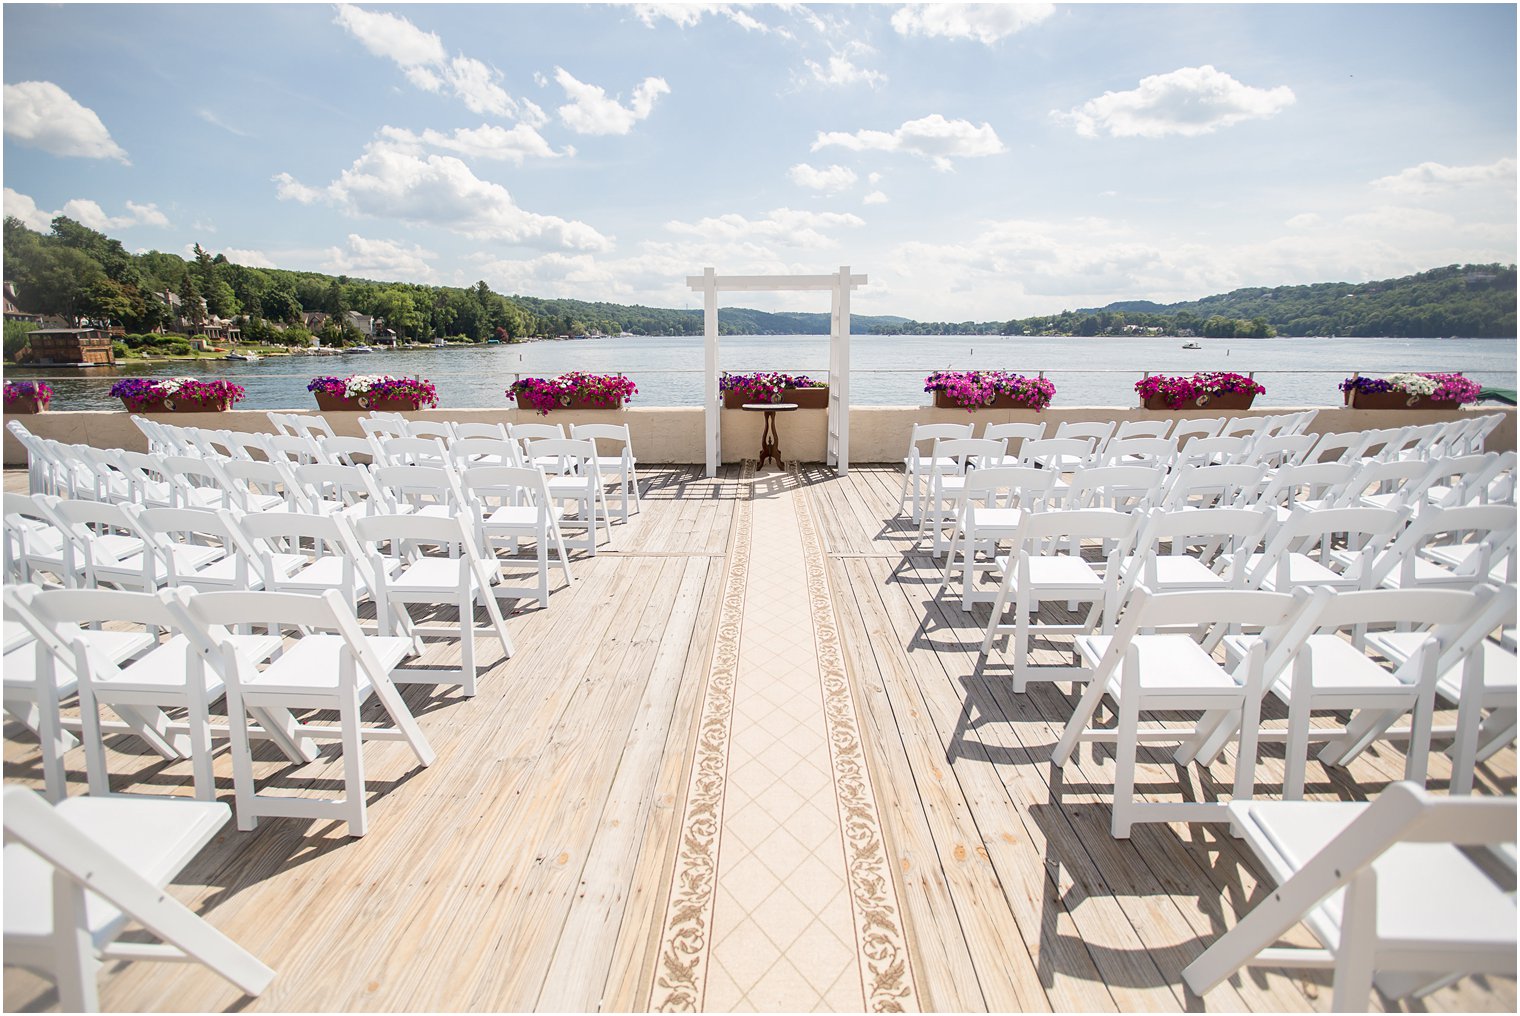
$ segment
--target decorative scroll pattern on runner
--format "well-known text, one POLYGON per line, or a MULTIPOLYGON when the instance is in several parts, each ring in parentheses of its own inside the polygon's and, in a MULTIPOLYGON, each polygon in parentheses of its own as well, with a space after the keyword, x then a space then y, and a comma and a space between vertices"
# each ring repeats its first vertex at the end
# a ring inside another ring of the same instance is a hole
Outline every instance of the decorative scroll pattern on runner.
POLYGON ((712 661, 700 721, 675 870, 662 935, 660 955, 650 1002, 651 1011, 692 1011, 701 1010, 712 935, 712 917, 718 872, 719 849, 746 586, 750 564, 754 498, 748 482, 753 475, 753 463, 746 460, 741 469, 741 497, 734 534, 734 547, 725 582, 712 661))
POLYGON ((875 1012, 900 1012, 916 1009, 916 995, 897 896, 863 748, 857 716, 824 567, 824 555, 806 498, 799 489, 794 501, 804 549, 807 578, 840 825, 842 830, 859 960, 867 1010, 875 1012))

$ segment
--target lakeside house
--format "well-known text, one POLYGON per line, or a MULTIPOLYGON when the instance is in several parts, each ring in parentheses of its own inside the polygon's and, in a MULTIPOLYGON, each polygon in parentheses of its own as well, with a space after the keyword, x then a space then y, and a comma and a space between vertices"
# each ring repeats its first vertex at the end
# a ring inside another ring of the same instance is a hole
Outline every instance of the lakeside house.
POLYGON ((115 361, 110 330, 98 328, 46 327, 32 330, 28 336, 29 362, 40 365, 113 365, 115 361))

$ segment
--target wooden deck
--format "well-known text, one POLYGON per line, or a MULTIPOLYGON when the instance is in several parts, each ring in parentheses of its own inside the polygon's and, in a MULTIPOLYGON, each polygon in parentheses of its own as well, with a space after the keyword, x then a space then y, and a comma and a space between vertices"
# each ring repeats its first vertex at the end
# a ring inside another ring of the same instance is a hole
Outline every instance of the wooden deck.
MULTIPOLYGON (((509 619, 519 652, 507 662, 486 638, 479 695, 412 685, 404 694, 439 756, 419 770, 402 743, 368 743, 370 834, 352 840, 338 824, 266 819, 250 834, 227 828, 182 875, 173 892, 278 972, 266 994, 251 1000, 199 967, 142 962, 111 966, 101 982, 106 1010, 392 1011, 633 1010, 665 1003, 673 883, 684 879, 683 835, 716 664, 737 617, 732 582, 766 568, 766 547, 743 548, 747 504, 768 497, 797 497, 816 538, 831 611, 855 712, 910 969, 900 1004, 928 1011, 1327 1010, 1327 976, 1254 970, 1197 999, 1183 987, 1179 971, 1260 896, 1259 871, 1220 826, 1139 826, 1129 842, 1108 835, 1112 757, 1088 749, 1058 774, 1047 759, 1073 703, 1061 686, 1044 684, 1019 697, 1008 691, 1000 655, 980 678, 972 670, 986 614, 931 600, 939 570, 897 518, 898 472, 858 467, 846 479, 810 466, 796 476, 702 478, 699 467, 647 469, 643 511, 615 529, 614 549, 575 558, 576 585, 509 619)), ((1361 799, 1400 775, 1403 757, 1382 743, 1345 771, 1309 766, 1310 797, 1361 799)), ((189 794, 189 772, 117 738, 110 754, 115 788, 189 794)), ((1515 1011, 1514 981, 1472 977, 1418 1003, 1430 1010, 1515 1011)), ((1160 798, 1228 793, 1230 758, 1203 776, 1163 763, 1158 750, 1141 789, 1160 798)), ((294 768, 272 751, 261 756, 259 777, 298 792, 341 790, 334 758, 294 768)), ((5 779, 40 786, 39 758, 27 733, 6 724, 5 779)), ((7 968, 6 1010, 47 1009, 57 999, 45 981, 7 968)), ((1515 753, 1506 749, 1479 770, 1479 793, 1515 793, 1515 753)), ((1276 793, 1280 748, 1265 747, 1258 792, 1276 793)), ((230 759, 217 758, 220 796, 231 803, 230 759)), ((72 792, 83 792, 82 752, 69 756, 72 792)), ((1446 756, 1434 755, 1432 787, 1445 786, 1446 756)), ((449 645, 423 662, 458 661, 449 645)))

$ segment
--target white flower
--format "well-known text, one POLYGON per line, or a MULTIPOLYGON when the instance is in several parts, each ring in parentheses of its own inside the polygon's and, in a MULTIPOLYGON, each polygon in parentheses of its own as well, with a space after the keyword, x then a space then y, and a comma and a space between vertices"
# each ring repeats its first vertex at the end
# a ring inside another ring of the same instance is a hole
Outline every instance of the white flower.
POLYGON ((162 390, 163 397, 171 397, 177 394, 184 385, 195 380, 193 377, 173 377, 169 378, 160 379, 158 383, 162 390))
POLYGON ((354 398, 365 394, 378 384, 392 380, 389 376, 381 375, 355 375, 345 380, 345 397, 354 398))
POLYGON ((1434 393, 1440 385, 1438 381, 1416 373, 1399 373, 1391 375, 1386 379, 1394 389, 1415 396, 1428 396, 1434 393))

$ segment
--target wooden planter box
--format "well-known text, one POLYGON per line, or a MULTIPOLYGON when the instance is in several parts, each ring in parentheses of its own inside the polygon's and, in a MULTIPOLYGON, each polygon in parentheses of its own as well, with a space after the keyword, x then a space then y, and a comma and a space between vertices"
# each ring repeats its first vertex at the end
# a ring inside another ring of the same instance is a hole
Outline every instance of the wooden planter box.
MULTIPOLYGON (((827 385, 809 388, 782 388, 778 402, 795 404, 801 409, 827 409, 829 399, 829 389, 827 385)), ((744 404, 757 404, 739 392, 725 391, 723 395, 723 405, 725 409, 740 409, 744 404)))
POLYGON ((124 405, 128 412, 145 414, 162 413, 200 413, 223 412, 230 410, 233 404, 232 397, 217 399, 172 398, 145 400, 138 408, 134 409, 123 400, 124 405))
POLYGON ((1459 404, 1450 400, 1435 400, 1425 396, 1411 396, 1406 393, 1394 391, 1371 393, 1353 391, 1344 391, 1345 403, 1349 408, 1373 410, 1395 410, 1416 409, 1423 410, 1456 409, 1460 408, 1459 404))
POLYGON ((418 397, 409 398, 403 397, 357 398, 350 399, 340 395, 333 395, 323 392, 313 392, 319 409, 323 411, 392 412, 414 411, 421 408, 422 399, 418 397))
POLYGON ((1148 410, 1168 411, 1189 410, 1228 411, 1245 410, 1251 408, 1255 398, 1255 393, 1225 392, 1186 401, 1175 407, 1169 405, 1163 396, 1149 396, 1144 400, 1143 407, 1148 410))
POLYGON ((989 404, 972 405, 968 406, 952 400, 947 393, 941 390, 935 390, 934 394, 934 408, 971 410, 982 409, 1025 409, 1032 408, 1028 402, 1019 400, 1007 393, 998 393, 989 404))
MULTIPOLYGON (((624 401, 620 399, 612 404, 605 404, 591 401, 583 396, 569 396, 567 401, 562 401, 556 408, 571 410, 622 410, 624 401)), ((522 410, 539 411, 536 407, 527 402, 524 396, 518 395, 514 396, 518 408, 522 410)))
POLYGON ((48 402, 33 398, 21 398, 4 402, 4 413, 10 415, 31 415, 46 412, 48 408, 48 402))

